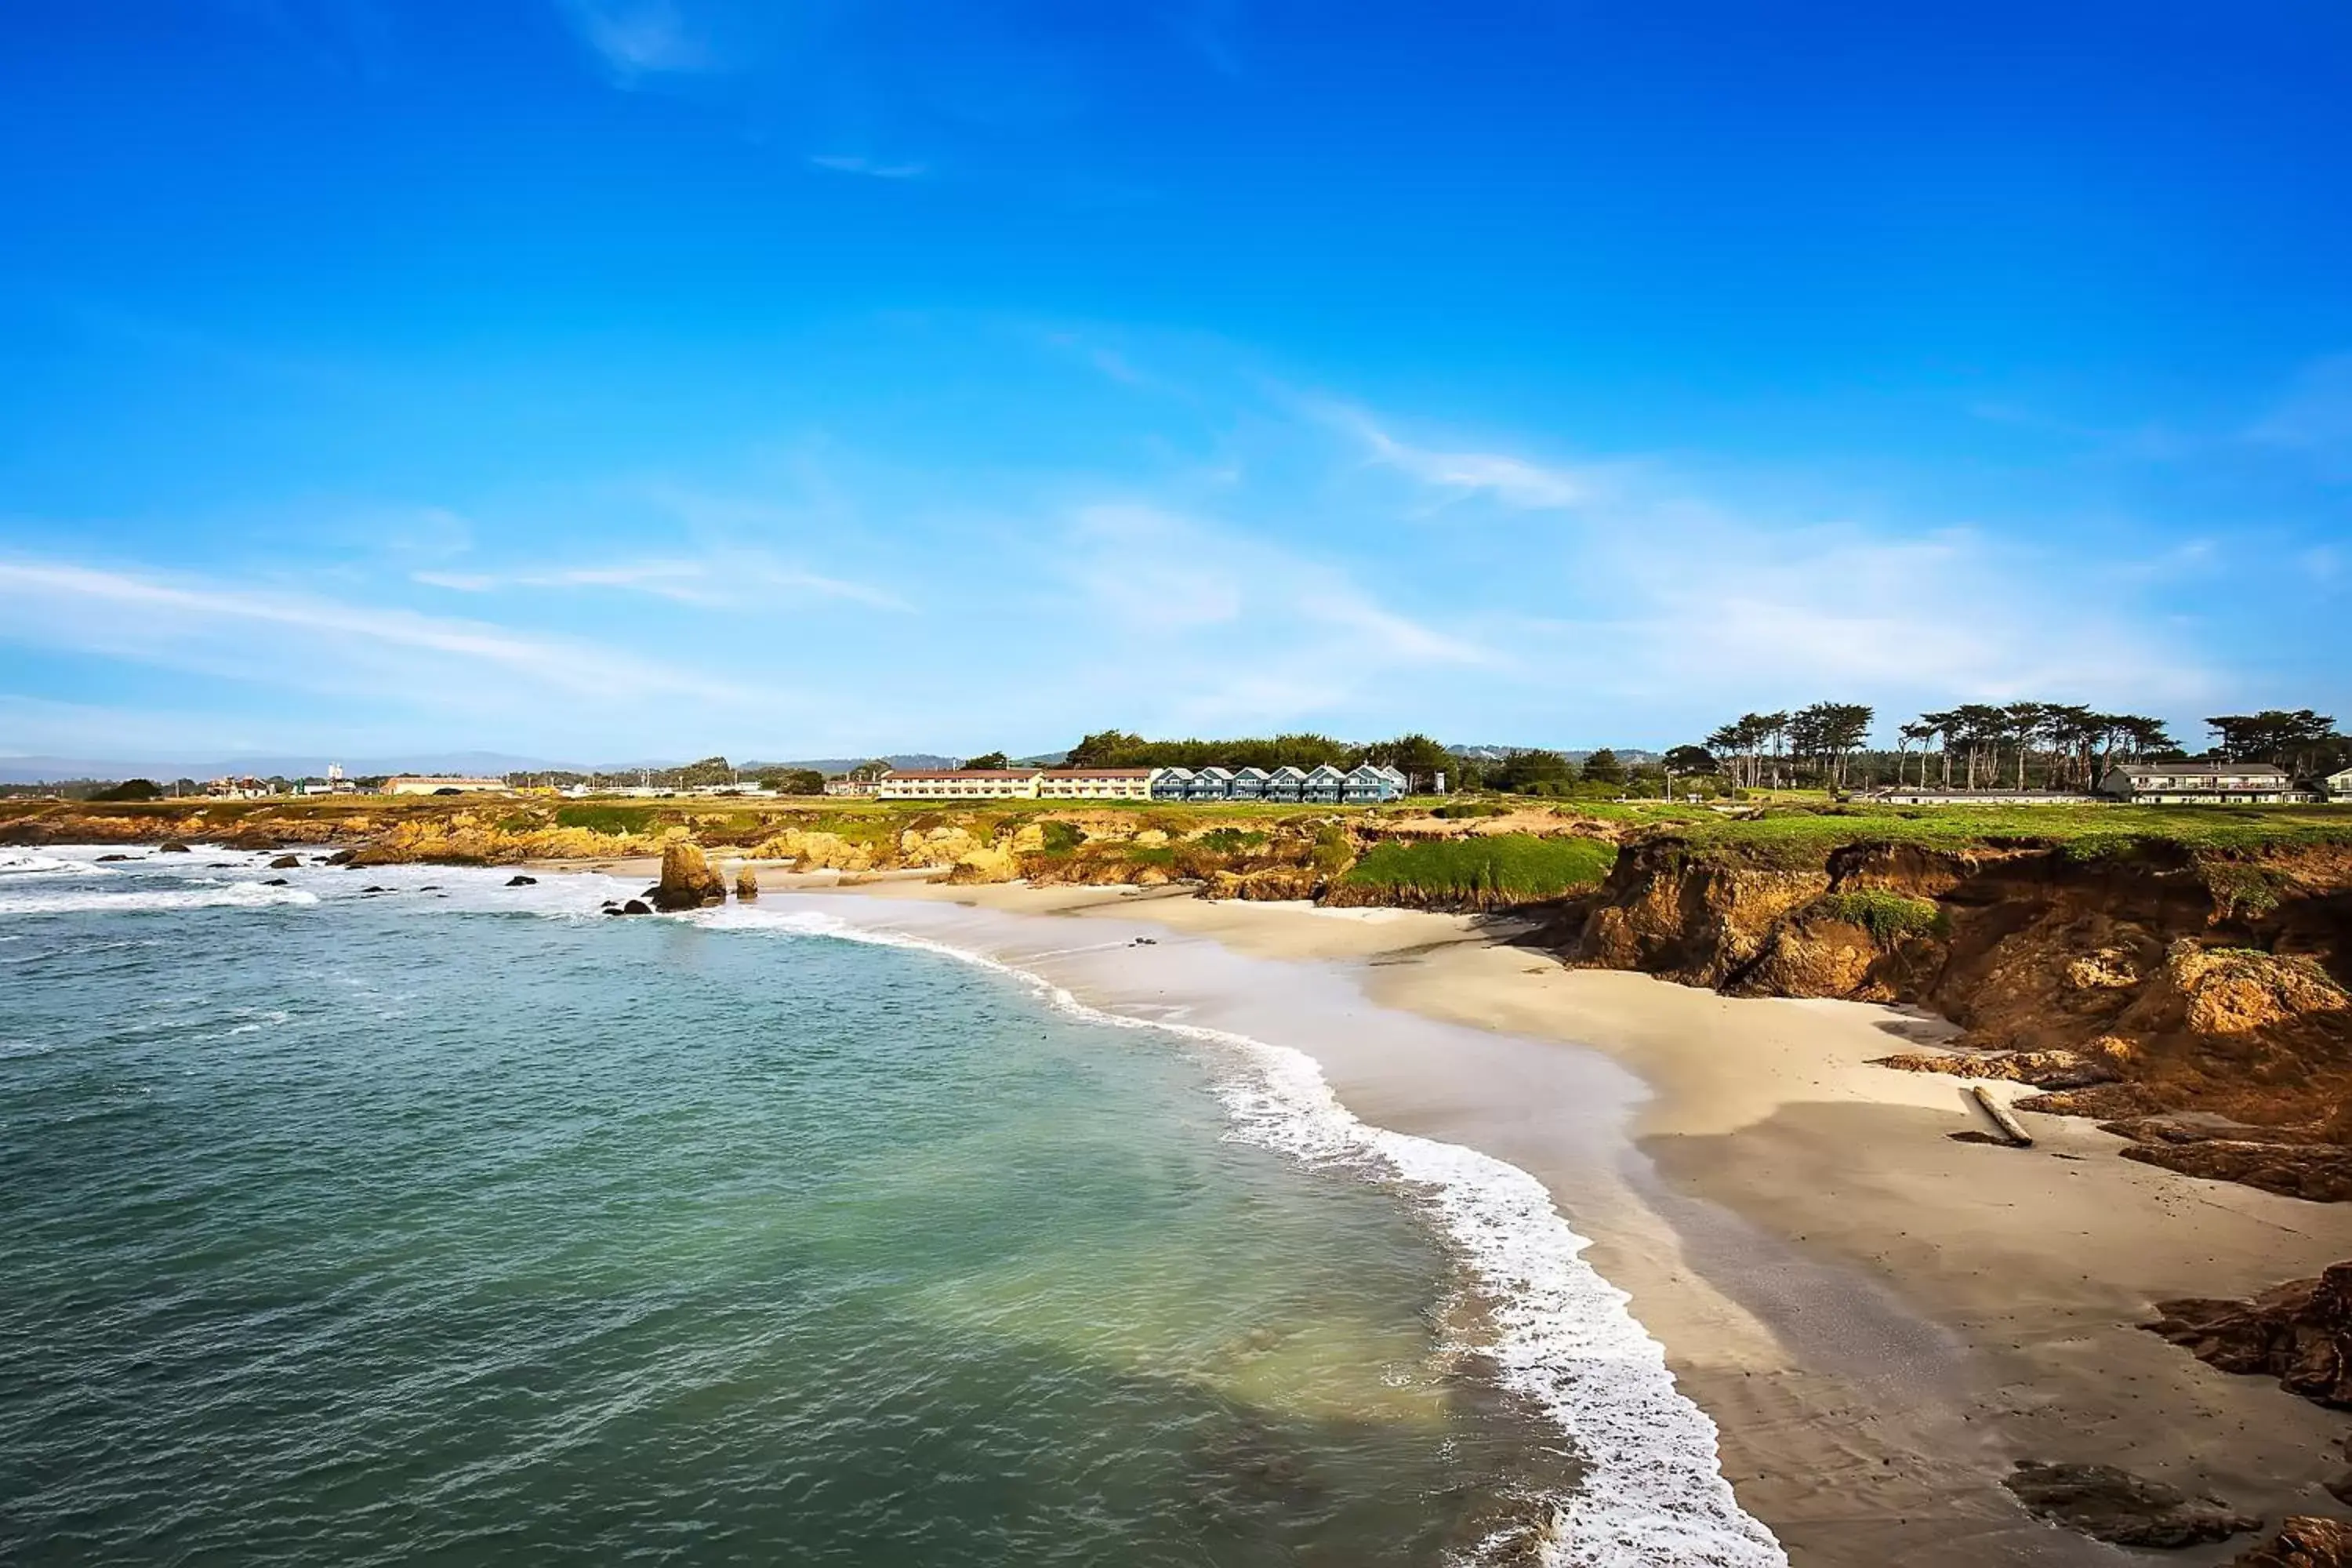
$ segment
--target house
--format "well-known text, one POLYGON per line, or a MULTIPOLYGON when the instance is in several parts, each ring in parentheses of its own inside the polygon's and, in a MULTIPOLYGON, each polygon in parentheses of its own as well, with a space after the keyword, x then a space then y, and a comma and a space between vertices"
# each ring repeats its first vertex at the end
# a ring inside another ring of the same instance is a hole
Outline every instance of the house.
POLYGON ((1366 763, 1350 770, 1343 776, 1341 799, 1348 804, 1376 804, 1401 798, 1406 792, 1406 782, 1403 775, 1392 768, 1366 763))
POLYGON ((1259 800, 1264 798, 1268 776, 1265 771, 1251 767, 1244 767, 1234 772, 1228 797, 1236 800, 1259 800))
POLYGON ((384 793, 396 795, 426 795, 499 792, 508 790, 504 780, 493 778, 452 776, 396 776, 386 780, 384 793))
POLYGON ((1278 767, 1266 775, 1262 790, 1262 799, 1295 803, 1302 799, 1307 778, 1305 772, 1295 766, 1286 765, 1278 767))
POLYGON ((1191 770, 1179 767, 1157 769, 1152 773, 1150 787, 1150 798, 1156 800, 1182 800, 1188 798, 1189 786, 1192 776, 1191 770))
POLYGON ((1147 768, 1116 768, 1097 767, 1045 769, 1039 775, 1038 796, 1049 799, 1083 799, 1139 800, 1150 798, 1154 771, 1147 768))
POLYGON ((2280 768, 2263 763, 2165 762, 2117 765, 2100 781, 2100 794, 2130 804, 2165 805, 2268 805, 2314 801, 2318 797, 2311 792, 2298 789, 2280 768))
POLYGON ((1299 797, 1302 802, 1337 804, 1344 800, 1347 775, 1335 766, 1326 763, 1306 773, 1299 797))
POLYGON ((2328 802, 2337 804, 2352 804, 2352 768, 2347 768, 2326 776, 2323 782, 2324 795, 2328 802))
POLYGON ((1229 798, 1233 774, 1230 771, 1218 766, 1211 766, 1196 771, 1186 785, 1185 797, 1191 801, 1223 801, 1229 798))

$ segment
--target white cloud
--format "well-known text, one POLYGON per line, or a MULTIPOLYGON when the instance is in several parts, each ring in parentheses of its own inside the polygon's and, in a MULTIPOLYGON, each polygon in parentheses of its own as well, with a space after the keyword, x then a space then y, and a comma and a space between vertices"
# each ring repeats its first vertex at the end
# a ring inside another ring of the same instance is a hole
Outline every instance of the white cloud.
POLYGON ((1594 503, 1608 492, 1604 473, 1599 468, 1543 462, 1500 451, 1447 450, 1412 444, 1395 437, 1362 411, 1347 407, 1324 408, 1323 417, 1359 438, 1372 458, 1424 486, 1461 498, 1483 496, 1517 510, 1572 510, 1594 503))
POLYGON ((532 569, 506 574, 433 572, 413 573, 412 581, 455 591, 476 594, 517 587, 545 589, 597 588, 635 593, 706 608, 755 608, 769 595, 813 596, 845 601, 895 613, 910 613, 911 607, 902 597, 878 588, 792 567, 758 555, 742 554, 703 559, 657 559, 591 566, 532 569))
POLYGON ((598 53, 622 79, 630 80, 641 75, 704 72, 719 68, 718 58, 707 41, 691 31, 673 0, 559 0, 562 9, 584 41, 598 53))
POLYGON ((483 678, 580 697, 688 696, 730 701, 745 694, 730 684, 594 645, 539 637, 492 625, 320 597, 150 575, 62 562, 0 559, 0 635, 26 645, 93 653, 186 670, 304 689, 413 699, 428 690, 436 700, 465 700, 483 678))
POLYGON ((882 162, 857 155, 839 154, 812 154, 806 160, 811 165, 825 170, 886 180, 908 180, 922 177, 929 173, 929 165, 920 162, 882 162))

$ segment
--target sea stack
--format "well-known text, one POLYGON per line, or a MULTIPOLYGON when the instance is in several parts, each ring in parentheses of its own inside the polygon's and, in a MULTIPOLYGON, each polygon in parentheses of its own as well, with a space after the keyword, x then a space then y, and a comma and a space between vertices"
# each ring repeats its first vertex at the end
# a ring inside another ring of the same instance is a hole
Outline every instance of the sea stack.
POLYGON ((739 868, 735 886, 735 896, 739 901, 752 901, 758 900, 760 886, 755 869, 748 865, 739 868))
POLYGON ((664 846, 661 878, 652 895, 655 907, 666 912, 725 902, 725 883, 711 867, 701 849, 688 838, 673 838, 664 846))

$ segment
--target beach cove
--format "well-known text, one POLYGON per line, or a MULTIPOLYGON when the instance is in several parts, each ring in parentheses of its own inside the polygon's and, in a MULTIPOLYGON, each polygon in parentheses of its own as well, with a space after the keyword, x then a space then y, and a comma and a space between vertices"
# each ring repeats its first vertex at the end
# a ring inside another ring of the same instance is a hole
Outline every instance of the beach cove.
MULTIPOLYGON (((2352 1254, 2352 1215, 2231 1184, 2196 1181, 2114 1157, 2120 1142, 2077 1120, 2033 1117, 2036 1148, 2022 1151, 1953 1140, 1983 1125, 1957 1080, 1874 1068, 1869 1059, 1946 1031, 1935 1019, 1868 1005, 1726 997, 1630 973, 1565 969, 1547 953, 1509 944, 1510 927, 1453 915, 1207 901, 1175 891, 944 886, 891 878, 847 889, 763 872, 788 899, 856 925, 912 933, 1033 972, 1112 1012, 1230 1030, 1306 1050, 1349 1109, 1368 1123, 1490 1154, 1538 1177, 1592 1247, 1586 1256, 1664 1347, 1678 1384, 1720 1427, 1723 1472, 1798 1563, 1940 1565, 2156 1562, 2033 1521, 2000 1484, 2017 1460, 2114 1465, 2267 1518, 2326 1510, 2339 1422, 2264 1380, 2220 1373, 2136 1327, 2168 1296, 2252 1294, 2352 1254), (1406 1047, 1381 1016, 1393 1010, 1454 1027, 1406 1047)), ((2225 1563, 2243 1539, 2162 1554, 2166 1563, 2225 1563)))

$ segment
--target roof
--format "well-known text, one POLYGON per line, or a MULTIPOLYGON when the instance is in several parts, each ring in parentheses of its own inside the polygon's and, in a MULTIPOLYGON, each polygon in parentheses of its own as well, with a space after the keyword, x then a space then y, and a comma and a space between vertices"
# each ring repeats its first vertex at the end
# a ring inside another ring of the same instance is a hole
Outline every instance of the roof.
POLYGON ((1305 771, 1294 765, 1286 764, 1276 768, 1267 776, 1271 779, 1304 779, 1307 775, 1305 771))
POLYGON ((2150 763, 2119 765, 2116 770, 2129 776, 2257 776, 2283 778, 2287 776, 2283 770, 2266 763, 2238 763, 2181 762, 2178 763, 2150 763))
POLYGON ((1145 779, 1150 777, 1153 770, 1147 768, 1125 768, 1121 767, 1076 768, 1066 767, 1043 770, 1042 776, 1048 779, 1104 778, 1145 779))
POLYGON ((936 781, 964 780, 1005 782, 1010 781, 1025 781, 1038 776, 1039 769, 949 769, 945 770, 909 770, 894 772, 880 781, 886 784, 908 781, 936 781))
POLYGON ((401 784, 427 784, 438 786, 476 786, 504 787, 504 780, 496 778, 448 775, 395 775, 385 780, 387 787, 401 784))

